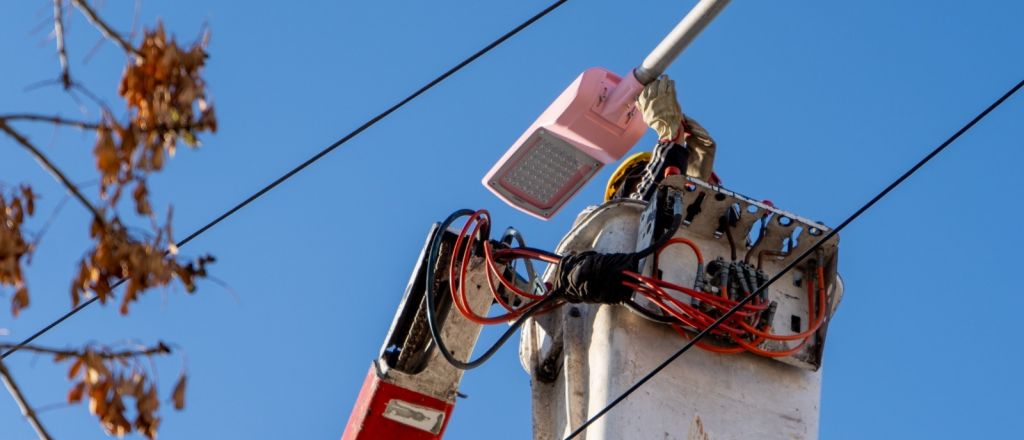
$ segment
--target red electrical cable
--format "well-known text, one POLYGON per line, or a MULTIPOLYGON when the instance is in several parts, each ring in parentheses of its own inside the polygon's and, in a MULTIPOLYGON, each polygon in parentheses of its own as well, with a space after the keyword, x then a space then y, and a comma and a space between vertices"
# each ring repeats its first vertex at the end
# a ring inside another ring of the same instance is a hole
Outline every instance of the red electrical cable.
MULTIPOLYGON (((687 324, 695 327, 702 328, 709 326, 715 319, 687 304, 683 303, 670 295, 656 285, 648 284, 645 280, 641 280, 642 284, 655 292, 642 289, 639 292, 657 304, 665 311, 674 317, 687 324), (673 307, 669 307, 661 300, 666 300, 670 302, 673 307)), ((742 333, 743 331, 724 323, 715 330, 720 330, 731 333, 742 333)), ((630 283, 623 283, 631 287, 630 283)))
MULTIPOLYGON (((535 252, 517 249, 509 249, 493 252, 493 246, 486 238, 490 231, 490 217, 488 211, 480 210, 470 215, 457 238, 449 264, 449 286, 453 301, 458 311, 470 321, 480 324, 494 324, 510 322, 518 318, 546 296, 529 294, 515 287, 514 283, 507 280, 498 269, 495 257, 509 255, 513 259, 526 258, 537 259, 548 262, 557 262, 558 259, 535 252), (469 305, 464 283, 474 243, 478 239, 483 241, 482 245, 485 263, 485 275, 494 300, 509 313, 493 317, 482 316, 473 311, 469 305), (512 306, 498 293, 498 289, 494 282, 494 278, 498 279, 503 285, 514 293, 531 300, 517 308, 512 306)), ((534 314, 534 317, 548 313, 560 306, 563 302, 555 302, 534 314)))
MULTIPOLYGON (((817 281, 819 285, 817 314, 815 314, 814 293, 814 281, 808 282, 808 300, 809 314, 814 318, 808 330, 795 335, 775 335, 770 333, 770 324, 761 331, 744 320, 755 317, 756 313, 769 307, 767 301, 761 301, 757 304, 746 306, 725 324, 718 328, 724 331, 716 331, 712 334, 728 334, 736 347, 718 347, 702 343, 697 344, 700 348, 717 353, 729 354, 747 351, 763 356, 774 357, 788 356, 800 351, 807 344, 810 336, 819 329, 824 320, 824 307, 825 295, 823 271, 819 266, 817 281), (769 351, 757 348, 765 339, 778 340, 802 340, 797 346, 783 351, 769 351), (756 338, 751 342, 744 340, 748 335, 756 338)), ((641 284, 623 282, 685 325, 698 329, 707 328, 715 319, 703 312, 678 300, 663 290, 662 287, 677 291, 689 295, 722 313, 739 302, 727 299, 727 290, 722 298, 672 284, 663 280, 641 276, 627 270, 624 274, 637 280, 641 284)), ((674 239, 673 242, 689 244, 698 256, 698 261, 703 260, 696 245, 684 239, 674 239)), ((689 336, 679 324, 672 324, 674 330, 688 340, 689 336)))
POLYGON ((686 244, 693 250, 696 255, 699 264, 703 264, 704 260, 702 255, 699 249, 696 244, 689 240, 684 238, 673 238, 660 248, 658 249, 657 253, 659 254, 666 248, 670 245, 677 243, 681 243, 686 244))
POLYGON ((768 357, 782 357, 789 356, 798 352, 804 347, 808 340, 806 337, 803 341, 794 348, 780 352, 767 351, 759 349, 755 346, 744 341, 740 338, 735 338, 732 340, 748 351, 760 355, 768 357))
MULTIPOLYGON (((741 346, 731 347, 719 347, 711 345, 699 341, 695 344, 700 348, 709 351, 721 354, 734 354, 741 353, 748 350, 741 346)), ((673 329, 685 339, 688 341, 692 339, 688 333, 678 325, 672 325, 673 329)), ((760 344, 763 339, 762 337, 757 340, 755 340, 754 345, 760 344)))
POLYGON ((471 225, 475 227, 471 235, 475 236, 480 229, 484 228, 485 232, 489 232, 489 213, 485 210, 479 210, 470 216, 459 235, 455 243, 449 268, 449 285, 453 301, 461 314, 471 321, 480 324, 493 324, 509 322, 521 315, 522 311, 517 312, 513 310, 506 314, 493 317, 479 316, 469 307, 463 282, 472 246, 472 237, 463 248, 462 244, 471 225), (460 250, 463 252, 458 277, 455 276, 455 269, 460 250))
MULTIPOLYGON (((449 266, 449 285, 453 301, 461 314, 473 322, 484 324, 506 323, 517 319, 547 296, 532 294, 516 287, 515 281, 507 279, 498 267, 499 263, 507 265, 521 258, 555 264, 561 261, 559 257, 527 249, 511 248, 496 250, 488 238, 490 231, 490 214, 485 210, 479 210, 469 217, 456 239, 449 266), (466 275, 473 251, 478 246, 483 250, 484 270, 493 299, 508 313, 492 317, 479 315, 469 306, 465 284, 466 275), (527 300, 518 307, 513 307, 499 292, 500 287, 527 300), (500 282, 500 286, 494 282, 495 278, 500 282)), ((793 335, 772 335, 770 324, 758 330, 756 320, 769 306, 768 301, 758 298, 738 311, 727 321, 713 330, 712 334, 726 338, 734 347, 724 347, 698 342, 697 346, 708 351, 724 354, 747 352, 770 357, 789 356, 803 349, 825 320, 825 291, 823 267, 817 267, 817 278, 808 281, 808 310, 812 320, 807 330, 793 335), (786 341, 802 340, 796 346, 782 351, 770 351, 758 348, 765 340, 786 341), (815 283, 819 287, 815 296, 815 283)), ((720 295, 711 294, 684 287, 657 278, 647 277, 631 271, 623 271, 623 275, 631 280, 624 280, 623 284, 650 301, 678 322, 669 325, 686 340, 692 339, 683 326, 701 331, 716 321, 717 314, 724 313, 740 302, 728 298, 727 286, 720 286, 720 295), (702 304, 700 308, 676 298, 668 290, 691 296, 702 304)), ((694 242, 683 238, 673 238, 655 252, 655 263, 663 250, 673 244, 686 244, 693 250, 699 265, 705 262, 699 248, 694 242)), ((564 300, 548 305, 534 316, 548 313, 563 305, 564 300)))
MULTIPOLYGON (((498 277, 503 286, 517 295, 534 300, 539 300, 545 297, 542 295, 534 295, 523 291, 515 287, 514 283, 507 280, 502 276, 499 275, 498 277)), ((489 243, 485 243, 485 259, 489 273, 498 274, 497 263, 494 255, 492 255, 492 245, 489 243)), ((492 291, 494 291, 494 287, 492 285, 492 291)))
POLYGON ((819 266, 819 277, 817 281, 821 287, 818 291, 818 312, 815 314, 815 307, 813 301, 815 280, 808 281, 808 296, 809 316, 815 317, 807 331, 792 335, 774 335, 759 331, 755 328, 744 325, 744 329, 753 334, 775 340, 785 341, 803 339, 809 337, 819 329, 824 320, 824 312, 825 296, 823 272, 819 266))
MULTIPOLYGON (((633 272, 625 272, 623 273, 638 280, 672 290, 675 290, 695 298, 709 305, 713 306, 723 312, 739 303, 736 301, 676 285, 663 280, 642 276, 633 272)), ((740 311, 736 315, 745 317, 750 316, 753 312, 762 311, 769 306, 764 303, 748 304, 740 311)))

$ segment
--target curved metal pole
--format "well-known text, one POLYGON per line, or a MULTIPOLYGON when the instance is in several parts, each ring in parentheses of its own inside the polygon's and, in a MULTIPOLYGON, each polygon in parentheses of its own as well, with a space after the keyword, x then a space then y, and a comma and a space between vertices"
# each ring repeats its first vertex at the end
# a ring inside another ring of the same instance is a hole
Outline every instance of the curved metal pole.
POLYGON ((664 72, 667 68, 732 0, 701 0, 651 53, 646 57, 641 66, 634 69, 634 74, 639 83, 647 85, 664 72))

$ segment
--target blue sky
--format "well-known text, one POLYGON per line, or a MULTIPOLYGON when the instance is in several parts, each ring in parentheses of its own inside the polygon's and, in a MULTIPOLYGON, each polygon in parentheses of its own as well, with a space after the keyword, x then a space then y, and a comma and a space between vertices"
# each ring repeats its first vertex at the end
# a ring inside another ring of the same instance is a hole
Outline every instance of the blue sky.
MULTIPOLYGON (((479 184, 481 177, 543 109, 582 71, 593 66, 629 73, 696 2, 574 0, 186 246, 183 255, 215 254, 211 272, 239 293, 239 305, 223 287, 205 280, 193 296, 178 289, 151 292, 124 318, 112 307, 90 307, 39 339, 39 345, 58 346, 126 340, 176 342, 187 349, 190 380, 186 411, 163 408, 162 438, 339 438, 371 360, 377 356, 429 225, 459 208, 488 208, 498 229, 513 224, 534 247, 553 249, 580 209, 601 201, 609 166, 554 219, 544 223, 508 207, 479 184)), ((667 72, 677 81, 683 109, 704 124, 720 145, 715 169, 729 189, 835 226, 1024 76, 1024 3, 1001 1, 735 2, 731 5, 667 72)), ((1024 152, 1024 98, 1017 95, 842 233, 840 268, 848 289, 830 329, 825 356, 820 435, 823 439, 1013 437, 1024 393, 1024 354, 1016 340, 1022 300, 1014 267, 1024 235, 1012 222, 1024 213, 1018 198, 1024 152)), ((215 100, 221 130, 196 151, 181 150, 167 168, 149 181, 156 209, 173 204, 178 239, 188 234, 548 5, 548 1, 329 2, 202 2, 143 1, 141 22, 152 25, 158 16, 181 41, 191 41, 205 20, 213 30, 207 79, 215 100)), ((24 86, 59 75, 59 67, 47 31, 29 33, 53 11, 50 1, 4 2, 0 15, 0 113, 40 112, 82 117, 74 102, 55 87, 24 91, 24 86)), ((523 439, 530 436, 529 379, 510 344, 483 367, 466 374, 447 438, 523 439)), ((19 341, 70 309, 67 287, 75 264, 87 247, 87 213, 69 202, 49 230, 28 271, 33 305, 16 320, 0 312, 1 342, 19 341)), ((72 74, 117 108, 116 86, 125 60, 107 43, 83 66, 82 60, 100 36, 76 13, 68 30, 72 74)), ((19 124, 75 181, 92 181, 92 134, 19 124)), ((35 407, 63 401, 65 366, 20 352, 5 361, 35 407)), ((42 196, 33 226, 41 227, 63 192, 16 144, 0 139, 0 181, 31 182, 42 196)), ((48 409, 40 416, 56 438, 106 438, 85 407, 48 409)), ((0 396, 0 438, 20 439, 34 436, 11 399, 0 396)), ((130 29, 135 2, 108 1, 100 12, 121 30, 130 29)), ((174 357, 157 361, 163 394, 169 394, 180 361, 174 357)), ((651 131, 633 151, 649 150, 655 140, 651 131)), ((501 329, 488 329, 481 340, 488 344, 501 329)))

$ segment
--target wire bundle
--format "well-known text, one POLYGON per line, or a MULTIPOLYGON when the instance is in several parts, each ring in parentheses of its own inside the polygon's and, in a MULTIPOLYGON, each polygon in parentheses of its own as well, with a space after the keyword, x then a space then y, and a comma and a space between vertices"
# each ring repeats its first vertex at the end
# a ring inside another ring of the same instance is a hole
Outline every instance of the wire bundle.
MULTIPOLYGON (((561 286, 571 283, 556 279, 555 288, 546 293, 530 293, 516 286, 514 263, 518 260, 527 260, 533 277, 531 260, 559 265, 556 278, 573 271, 562 268, 566 263, 583 264, 576 256, 563 257, 553 253, 526 247, 520 235, 506 232, 506 237, 515 236, 520 242, 521 247, 510 247, 511 240, 489 241, 491 219, 487 210, 459 210, 442 223, 440 231, 445 231, 457 218, 468 217, 456 239, 450 257, 446 259, 449 290, 453 304, 460 314, 472 322, 484 325, 511 323, 510 329, 483 355, 473 362, 462 362, 455 359, 441 340, 436 317, 435 269, 440 259, 441 232, 434 238, 428 262, 428 317, 432 335, 445 358, 458 368, 467 369, 481 365, 530 317, 549 313, 569 301, 561 286), (474 255, 482 257, 486 281, 493 299, 506 313, 491 317, 471 309, 466 293, 467 273, 474 255)), ((649 310, 627 297, 617 301, 649 319, 672 326, 675 331, 689 341, 688 331, 703 331, 740 302, 729 297, 726 285, 722 285, 718 295, 680 286, 660 279, 642 276, 635 271, 638 258, 654 253, 656 258, 665 248, 674 244, 687 244, 697 256, 699 272, 703 272, 703 256, 695 243, 684 238, 671 238, 678 228, 679 210, 673 224, 657 242, 647 249, 631 255, 630 270, 621 270, 622 285, 651 301, 660 311, 649 310), (688 303, 673 296, 672 290, 693 297, 697 302, 688 303)), ((775 357, 789 356, 801 350, 824 321, 825 290, 822 266, 817 264, 817 277, 807 282, 809 315, 814 317, 808 329, 793 335, 777 335, 770 332, 775 305, 762 296, 746 304, 710 333, 729 346, 725 347, 699 342, 697 346, 712 352, 727 354, 747 351, 764 356, 775 357), (783 342, 800 341, 794 346, 781 351, 771 351, 758 347, 766 340, 783 342)), ((607 257, 607 254, 594 254, 595 258, 607 257)), ((745 285, 743 296, 751 294, 745 285)))
POLYGON ((490 231, 490 217, 486 210, 475 211, 463 209, 451 214, 440 226, 431 241, 427 262, 426 302, 428 327, 439 351, 452 366, 465 370, 476 368, 488 360, 531 316, 547 313, 561 305, 557 294, 533 295, 516 288, 513 281, 507 280, 497 267, 498 261, 511 262, 518 259, 528 258, 550 262, 560 260, 557 255, 524 247, 495 250, 493 244, 487 238, 490 231), (470 321, 481 324, 511 323, 509 329, 480 357, 472 361, 462 361, 455 358, 442 339, 437 315, 436 280, 436 268, 440 258, 440 250, 443 236, 451 224, 460 217, 469 217, 455 243, 448 269, 450 294, 457 310, 470 321), (480 249, 485 261, 487 282, 496 302, 508 312, 494 317, 480 316, 469 307, 465 290, 465 277, 474 249, 480 249), (501 285, 527 300, 516 308, 503 298, 495 281, 496 277, 501 285))
MULTIPOLYGON (((783 357, 793 355, 802 349, 825 320, 825 291, 823 269, 819 263, 816 278, 807 282, 809 316, 814 317, 808 329, 793 335, 777 335, 770 332, 775 307, 761 296, 744 305, 724 322, 712 329, 711 334, 718 336, 720 340, 736 346, 722 347, 697 341, 696 345, 708 351, 725 354, 739 353, 746 351, 769 357, 783 357), (796 346, 780 351, 770 351, 757 347, 766 340, 775 341, 800 341, 796 346)), ((700 332, 708 328, 727 311, 741 303, 730 299, 725 284, 721 287, 720 296, 680 286, 656 278, 646 277, 634 272, 626 272, 635 282, 624 283, 659 307, 670 319, 658 320, 672 326, 680 335, 689 340, 687 329, 700 332), (690 296, 700 302, 696 304, 688 304, 674 297, 667 291, 676 291, 690 296)), ((658 254, 671 244, 687 244, 696 254, 699 265, 703 266, 703 257, 699 249, 692 241, 675 237, 659 249, 658 254)), ((658 316, 649 310, 637 310, 647 317, 658 316)), ((740 297, 750 296, 751 291, 744 291, 740 297)), ((636 311, 638 306, 634 303, 628 305, 636 311)))
MULTIPOLYGON (((490 232, 490 216, 487 210, 479 210, 470 214, 455 243, 449 265, 449 286, 453 302, 461 314, 471 321, 480 324, 490 324, 505 323, 518 319, 550 295, 539 295, 526 292, 515 286, 514 280, 508 280, 498 267, 499 261, 508 265, 518 259, 530 259, 543 261, 549 263, 558 263, 560 259, 557 255, 527 248, 506 248, 495 251, 494 244, 487 239, 490 232), (481 249, 485 263, 486 280, 495 302, 505 309, 507 313, 494 317, 481 316, 471 309, 466 298, 465 285, 466 272, 474 249, 481 249), (501 293, 501 289, 506 289, 526 300, 517 307, 507 301, 501 293)), ((549 312, 562 303, 558 301, 535 313, 541 315, 549 312)))

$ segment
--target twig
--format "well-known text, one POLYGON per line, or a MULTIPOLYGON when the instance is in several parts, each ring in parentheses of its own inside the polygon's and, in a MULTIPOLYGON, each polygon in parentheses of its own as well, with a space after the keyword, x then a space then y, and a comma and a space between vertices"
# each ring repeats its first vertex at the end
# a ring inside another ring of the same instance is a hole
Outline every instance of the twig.
POLYGON ((99 129, 99 124, 65 119, 59 117, 33 114, 13 114, 9 115, 0 115, 0 121, 6 121, 21 120, 45 122, 50 122, 55 124, 72 126, 83 129, 94 130, 99 129))
POLYGON ((39 88, 53 84, 58 84, 62 81, 59 79, 45 79, 47 80, 42 80, 32 84, 25 86, 22 90, 26 92, 39 88))
POLYGON ((77 96, 74 92, 74 90, 66 90, 68 94, 78 106, 80 110, 85 116, 89 116, 88 108, 85 105, 77 96))
POLYGON ((35 409, 37 414, 46 412, 54 410, 63 409, 71 407, 76 405, 73 403, 62 402, 46 405, 41 406, 35 409))
POLYGON ((62 11, 63 0, 54 0, 54 33, 60 62, 62 70, 61 78, 65 91, 71 87, 71 82, 65 44, 62 11))
POLYGON ((33 409, 27 402, 17 385, 13 380, 7 367, 0 360, 0 376, 8 390, 19 406, 24 416, 30 423, 37 434, 40 440, 52 440, 52 438, 42 425, 33 409))
POLYGON ((90 50, 83 59, 83 64, 87 64, 91 58, 107 40, 107 39, 101 36, 90 50))
POLYGON ((41 20, 35 27, 31 28, 28 32, 29 35, 34 35, 44 29, 50 24, 50 20, 41 20))
POLYGON ((239 296, 235 290, 229 285, 225 282, 215 277, 207 276, 206 278, 211 281, 217 284, 221 287, 225 289, 234 299, 237 305, 241 305, 241 301, 239 296))
MULTIPOLYGON (((161 342, 157 346, 140 350, 108 351, 99 351, 95 354, 103 359, 120 359, 156 355, 170 354, 171 350, 168 346, 161 342)), ((68 357, 85 355, 83 351, 67 350, 63 350, 27 345, 19 348, 19 350, 25 351, 25 350, 43 354, 64 356, 68 357)), ((17 346, 14 344, 0 344, 0 349, 8 349, 17 346)))
POLYGON ((37 161, 59 181, 92 213, 94 217, 105 229, 110 230, 109 225, 101 211, 97 208, 85 198, 74 184, 60 171, 33 145, 19 133, 14 130, 4 121, 0 119, 0 130, 4 131, 13 138, 20 144, 30 151, 37 161))
POLYGON ((98 28, 105 37, 117 43, 127 52, 141 59, 143 55, 109 27, 106 23, 99 19, 95 12, 84 2, 80 0, 71 0, 71 3, 82 12, 91 23, 98 28))
POLYGON ((135 14, 133 20, 131 31, 129 33, 129 38, 132 38, 136 36, 136 34, 140 20, 141 12, 141 0, 136 0, 135 9, 135 14))
POLYGON ((73 81, 72 88, 78 90, 95 103, 104 111, 111 115, 115 113, 106 105, 107 104, 103 101, 87 88, 83 85, 73 81))
POLYGON ((34 234, 33 246, 38 247, 43 237, 50 227, 58 214, 69 199, 68 195, 65 194, 58 203, 40 230, 34 234))

